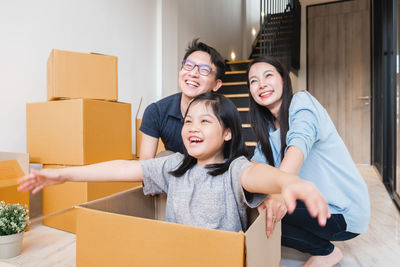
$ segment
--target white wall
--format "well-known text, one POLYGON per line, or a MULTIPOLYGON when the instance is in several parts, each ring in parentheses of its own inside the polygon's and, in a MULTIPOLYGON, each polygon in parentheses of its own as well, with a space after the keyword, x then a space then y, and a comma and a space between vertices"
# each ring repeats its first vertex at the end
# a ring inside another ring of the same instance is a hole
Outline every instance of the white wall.
POLYGON ((136 113, 140 96, 144 96, 145 102, 150 102, 156 94, 156 72, 154 71, 156 63, 156 0, 81 0, 1 0, 0 5, 0 121, 0 151, 26 152, 25 106, 26 102, 37 102, 46 101, 46 64, 47 58, 52 48, 83 52, 96 52, 118 56, 119 101, 132 104, 132 115, 136 113))
POLYGON ((196 38, 218 50, 224 58, 230 60, 231 52, 235 52, 237 60, 242 58, 242 36, 243 14, 242 10, 245 0, 204 0, 200 1, 194 0, 160 0, 162 5, 162 54, 161 56, 163 64, 162 77, 162 97, 178 92, 178 84, 177 80, 181 62, 189 42, 196 38))
POLYGON ((180 60, 183 58, 188 43, 194 38, 200 38, 200 40, 210 45, 218 50, 225 59, 230 59, 231 52, 235 52, 237 59, 240 59, 242 52, 242 11, 241 13, 242 4, 242 0, 204 0, 200 1, 196 0, 179 0, 178 35, 178 53, 180 60))
POLYGON ((258 0, 245 0, 246 2, 245 25, 245 29, 243 33, 243 49, 242 58, 247 60, 249 56, 252 51, 252 46, 255 39, 259 31, 260 25, 260 1, 258 0), (255 29, 255 34, 251 33, 253 28, 255 29))

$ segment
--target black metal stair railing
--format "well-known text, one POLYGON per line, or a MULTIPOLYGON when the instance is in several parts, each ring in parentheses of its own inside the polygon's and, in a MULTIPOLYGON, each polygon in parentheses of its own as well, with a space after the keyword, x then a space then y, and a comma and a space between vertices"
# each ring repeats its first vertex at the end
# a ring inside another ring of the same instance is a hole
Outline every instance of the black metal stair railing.
POLYGON ((301 10, 299 0, 260 0, 260 30, 258 35, 253 44, 253 49, 250 58, 253 58, 262 55, 268 55, 276 57, 282 61, 288 68, 298 70, 300 66, 300 28, 301 10))

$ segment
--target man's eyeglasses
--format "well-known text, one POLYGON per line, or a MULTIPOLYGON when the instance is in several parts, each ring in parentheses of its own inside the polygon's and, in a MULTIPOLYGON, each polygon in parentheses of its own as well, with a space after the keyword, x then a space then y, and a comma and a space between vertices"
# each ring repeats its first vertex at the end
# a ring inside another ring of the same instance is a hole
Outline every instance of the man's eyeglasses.
POLYGON ((203 76, 206 76, 210 74, 213 70, 209 65, 198 65, 193 62, 189 60, 184 60, 182 63, 182 68, 188 71, 191 71, 197 66, 199 74, 203 76))

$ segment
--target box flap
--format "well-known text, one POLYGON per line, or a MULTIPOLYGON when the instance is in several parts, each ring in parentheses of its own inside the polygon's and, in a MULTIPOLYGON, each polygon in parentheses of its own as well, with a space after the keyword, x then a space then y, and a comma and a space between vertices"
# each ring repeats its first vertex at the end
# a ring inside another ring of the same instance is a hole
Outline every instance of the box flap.
POLYGON ((0 180, 16 179, 17 178, 24 176, 24 173, 21 168, 17 160, 8 160, 6 161, 0 161, 0 180))
POLYGON ((274 267, 279 266, 281 257, 281 223, 279 222, 275 227, 273 235, 269 238, 267 238, 266 233, 266 210, 264 210, 252 224, 246 232, 246 263, 248 267, 257 267, 255 266, 270 267, 268 266, 274 267))
POLYGON ((0 152, 0 161, 13 160, 17 160, 24 174, 28 174, 29 172, 29 155, 24 153, 3 152, 0 152))
MULTIPOLYGON (((0 179, 0 188, 13 186, 17 186, 18 184, 17 179, 19 178, 16 178, 12 179, 4 179, 6 180, 0 179)), ((1 198, 0 200, 2 200, 1 198)))

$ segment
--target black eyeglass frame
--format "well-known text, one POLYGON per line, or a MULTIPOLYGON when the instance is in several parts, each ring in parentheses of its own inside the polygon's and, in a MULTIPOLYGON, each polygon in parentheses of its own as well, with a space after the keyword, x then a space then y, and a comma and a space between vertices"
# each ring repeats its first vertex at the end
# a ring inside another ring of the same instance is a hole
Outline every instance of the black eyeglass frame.
POLYGON ((199 65, 200 64, 196 64, 192 61, 187 59, 182 61, 182 65, 181 68, 185 69, 183 70, 192 71, 196 66, 199 74, 203 76, 208 76, 211 72, 216 71, 210 66, 205 64, 199 65), (189 67, 190 66, 185 64, 188 63, 189 63, 191 67, 192 68, 185 68, 185 66, 189 67), (203 69, 204 70, 208 71, 206 72, 208 73, 204 73, 203 69), (203 74, 202 72, 203 70, 203 74))

